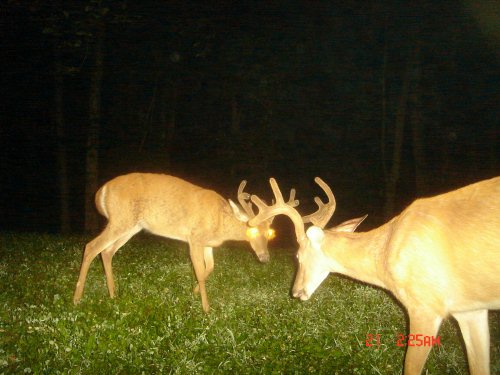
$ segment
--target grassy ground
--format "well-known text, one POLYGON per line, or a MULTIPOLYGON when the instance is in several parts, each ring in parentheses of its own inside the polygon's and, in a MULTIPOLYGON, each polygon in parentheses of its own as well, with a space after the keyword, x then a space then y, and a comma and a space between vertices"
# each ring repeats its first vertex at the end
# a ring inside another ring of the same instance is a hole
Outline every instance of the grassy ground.
MULTIPOLYGON (((396 346, 397 334, 406 332, 405 317, 400 307, 383 291, 332 275, 320 287, 311 300, 303 303, 291 298, 289 293, 295 269, 292 250, 272 249, 270 263, 262 266, 244 245, 215 249, 215 270, 209 280, 207 289, 212 309, 209 315, 202 313, 200 298, 191 294, 195 281, 185 244, 151 237, 132 240, 113 258, 118 297, 115 301, 108 298, 101 261, 97 258, 92 265, 81 304, 75 307, 71 300, 79 269, 85 239, 40 235, 0 235, 0 373, 128 374, 153 373, 191 374, 198 373, 279 374, 327 373, 332 374, 401 374, 404 348, 396 346), (373 347, 365 346, 368 334, 374 335, 373 347), (380 334, 380 347, 374 338, 380 334)), ((466 361, 456 325, 447 320, 439 331, 441 346, 433 349, 425 369, 431 374, 467 374, 466 361)), ((490 324, 492 335, 492 373, 500 373, 500 313, 490 313, 490 324)))

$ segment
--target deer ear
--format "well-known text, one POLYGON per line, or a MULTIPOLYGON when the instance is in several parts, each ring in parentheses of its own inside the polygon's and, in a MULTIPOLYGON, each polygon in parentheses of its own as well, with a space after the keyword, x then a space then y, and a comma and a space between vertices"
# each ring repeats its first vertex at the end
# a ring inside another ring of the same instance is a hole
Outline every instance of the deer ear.
POLYGON ((363 215, 365 216, 346 221, 332 228, 331 229, 331 230, 339 232, 354 232, 355 230, 368 215, 363 215))
POLYGON ((324 236, 324 231, 320 228, 316 226, 312 225, 314 226, 309 227, 306 233, 307 236, 310 241, 314 244, 319 245, 323 242, 324 236))
POLYGON ((237 219, 245 223, 249 221, 249 217, 230 199, 228 199, 230 205, 233 212, 237 219))

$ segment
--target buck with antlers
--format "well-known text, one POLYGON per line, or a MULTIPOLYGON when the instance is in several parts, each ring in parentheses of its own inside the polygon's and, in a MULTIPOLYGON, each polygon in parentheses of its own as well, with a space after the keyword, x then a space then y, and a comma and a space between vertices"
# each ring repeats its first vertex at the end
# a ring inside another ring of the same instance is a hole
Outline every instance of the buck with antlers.
MULTIPOLYGON (((226 200, 214 191, 205 189, 178 178, 159 174, 133 173, 118 177, 106 183, 96 194, 96 206, 99 212, 108 219, 107 225, 101 234, 86 245, 73 300, 75 304, 80 301, 89 267, 93 259, 100 253, 104 266, 109 294, 112 299, 115 295, 115 288, 112 270, 112 257, 130 238, 143 229, 156 235, 188 242, 190 255, 198 283, 194 291, 201 294, 202 306, 205 312, 209 312, 209 306, 205 283, 214 266, 213 255, 213 248, 228 240, 248 241, 261 262, 269 262, 268 241, 274 234, 270 226, 272 219, 264 220, 256 227, 249 228, 247 221, 255 216, 250 199, 249 194, 244 192, 246 181, 242 181, 238 190, 238 200, 243 210, 230 200, 226 200)), ((291 190, 290 203, 293 207, 295 191, 291 190)))
MULTIPOLYGON (((366 216, 348 221, 327 230, 323 229, 333 214, 336 204, 331 188, 319 178, 314 179, 328 196, 328 203, 323 203, 317 196, 318 212, 302 218, 295 208, 285 203, 275 179, 270 180, 277 204, 268 206, 254 195, 250 199, 259 207, 259 214, 250 221, 250 225, 257 225, 279 214, 287 215, 293 222, 299 247, 297 255, 299 266, 292 292, 294 297, 307 300, 330 272, 340 273, 355 279, 387 289, 404 305, 408 312, 411 337, 431 337, 436 335, 443 319, 451 314, 459 324, 466 347, 470 373, 475 374, 489 374, 489 350, 490 342, 488 322, 488 309, 500 309, 500 176, 444 194, 429 198, 416 200, 399 215, 380 227, 365 233, 352 233, 366 216), (305 231, 304 225, 307 221, 314 224, 305 231)), ((408 346, 404 367, 406 375, 420 374, 431 349, 430 345, 408 346)))

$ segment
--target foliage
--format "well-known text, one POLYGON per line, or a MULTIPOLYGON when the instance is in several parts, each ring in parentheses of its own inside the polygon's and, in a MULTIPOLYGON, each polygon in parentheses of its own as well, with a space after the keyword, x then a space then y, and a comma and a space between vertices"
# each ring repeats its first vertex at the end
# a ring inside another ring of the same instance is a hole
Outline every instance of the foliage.
MULTIPOLYGON (((357 2, 312 2, 282 3, 144 1, 88 0, 81 2, 11 0, 2 5, 4 49, 8 57, 3 59, 4 91, 10 93, 4 99, 0 173, 5 176, 0 187, 0 210, 10 213, 0 217, 0 225, 11 230, 56 231, 59 227, 59 178, 58 149, 68 149, 71 228, 81 232, 85 176, 85 156, 89 126, 89 87, 94 69, 93 48, 97 38, 96 23, 105 23, 101 122, 99 156, 99 183, 132 171, 163 172, 180 176, 229 196, 242 178, 265 185, 270 175, 311 190, 313 178, 318 175, 330 182, 352 215, 381 212, 385 192, 382 165, 391 165, 392 136, 405 70, 410 56, 413 78, 408 93, 411 99, 405 116, 400 169, 394 214, 417 196, 431 195, 497 174, 500 148, 497 127, 498 58, 478 27, 472 13, 460 2, 427 2, 424 6, 406 2, 380 2, 361 8, 357 2), (54 72, 64 71, 60 89, 63 93, 59 109, 54 107, 54 72), (52 120, 54 112, 64 115, 64 138, 53 131, 52 120), (388 128, 382 138, 382 123, 388 128)), ((314 197, 304 188, 299 193, 314 197)))
MULTIPOLYGON (((282 249, 272 249, 272 262, 262 266, 247 249, 230 246, 215 251, 216 268, 207 285, 212 309, 209 315, 202 313, 200 299, 191 292, 195 282, 186 246, 178 242, 138 238, 126 245, 115 258, 114 267, 119 296, 115 301, 108 298, 100 261, 94 261, 87 280, 85 294, 81 304, 75 307, 71 301, 84 244, 84 239, 41 235, 19 235, 3 234, 0 239, 0 373, 173 373, 177 374, 210 373, 262 373, 397 374, 401 373, 404 348, 396 347, 396 334, 405 331, 405 319, 400 307, 383 291, 334 276, 328 278, 310 301, 303 303, 290 298, 289 291, 294 274, 293 252, 282 249), (366 334, 381 335, 381 346, 366 347, 366 334)), ((466 364, 456 326, 447 320, 440 331, 441 346, 432 351, 426 367, 431 374, 466 374, 466 364)), ((500 371, 499 325, 490 324, 492 331, 492 372, 500 371)), ((491 313, 490 322, 498 321, 499 314, 491 313)))

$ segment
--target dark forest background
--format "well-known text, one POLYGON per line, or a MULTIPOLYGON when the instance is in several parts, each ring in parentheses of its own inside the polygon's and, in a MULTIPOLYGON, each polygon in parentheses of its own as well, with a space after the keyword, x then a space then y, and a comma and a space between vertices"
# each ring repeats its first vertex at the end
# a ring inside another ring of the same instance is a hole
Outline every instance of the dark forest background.
POLYGON ((92 195, 103 182, 130 171, 148 171, 174 174, 234 199, 240 180, 248 180, 247 190, 270 199, 269 176, 275 176, 284 191, 296 186, 304 214, 314 209, 313 196, 322 192, 312 180, 319 175, 332 187, 338 201, 334 222, 369 213, 366 227, 379 225, 417 197, 436 194, 500 174, 499 106, 500 4, 493 1, 214 1, 8 1, 0 4, 3 57, 1 61, 2 92, 0 126, 0 224, 2 230, 54 232, 96 232, 99 226, 92 195))

